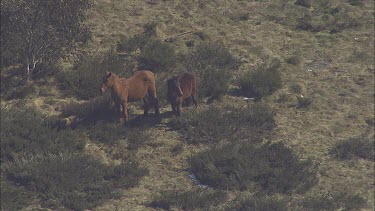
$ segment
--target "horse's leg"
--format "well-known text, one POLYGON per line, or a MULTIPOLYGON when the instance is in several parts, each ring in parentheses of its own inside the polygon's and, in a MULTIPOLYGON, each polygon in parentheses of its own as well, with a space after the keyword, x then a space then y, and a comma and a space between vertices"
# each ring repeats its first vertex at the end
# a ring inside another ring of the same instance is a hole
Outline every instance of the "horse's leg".
POLYGON ((148 115, 148 111, 150 108, 149 104, 150 104, 148 101, 147 96, 143 98, 144 105, 143 109, 144 107, 144 116, 147 116, 148 115))
POLYGON ((172 113, 175 115, 177 115, 177 104, 173 101, 171 101, 172 113))
POLYGON ((197 99, 196 95, 192 95, 192 100, 196 108, 197 108, 198 104, 197 103, 197 99))
POLYGON ((155 115, 160 115, 159 106, 159 100, 157 97, 154 99, 154 103, 155 115))
POLYGON ((177 116, 180 116, 181 114, 182 99, 182 97, 179 97, 177 101, 177 116))
POLYGON ((189 107, 190 105, 191 100, 191 96, 190 96, 186 98, 183 103, 184 106, 189 107))
POLYGON ((155 115, 159 115, 160 114, 159 107, 159 100, 156 93, 156 89, 155 84, 152 84, 149 88, 149 92, 151 92, 151 94, 150 98, 152 99, 155 111, 155 115))
POLYGON ((126 125, 128 121, 128 111, 127 102, 122 102, 123 112, 123 116, 124 120, 122 122, 122 118, 120 118, 120 123, 124 123, 124 121, 126 125))
POLYGON ((197 82, 195 76, 194 79, 192 86, 193 87, 191 96, 192 98, 192 100, 196 108, 197 108, 198 104, 197 103, 197 97, 198 93, 197 88, 197 82))

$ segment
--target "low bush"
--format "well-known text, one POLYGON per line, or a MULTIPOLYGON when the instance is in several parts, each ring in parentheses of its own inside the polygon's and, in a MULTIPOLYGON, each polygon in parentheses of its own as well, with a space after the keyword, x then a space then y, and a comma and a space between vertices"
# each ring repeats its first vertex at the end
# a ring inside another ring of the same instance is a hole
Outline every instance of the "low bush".
POLYGON ((371 139, 361 136, 357 137, 353 137, 339 142, 329 151, 330 155, 336 158, 341 159, 350 159, 354 157, 356 157, 372 161, 374 161, 375 152, 374 147, 374 139, 371 139))
POLYGON ((171 70, 175 65, 176 58, 175 54, 175 50, 170 45, 159 40, 153 39, 152 39, 147 42, 143 48, 141 48, 141 52, 138 58, 139 68, 142 69, 150 70, 154 72, 158 72, 171 70))
POLYGON ((293 4, 297 5, 309 8, 311 7, 311 0, 298 0, 293 4))
POLYGON ((217 99, 220 99, 227 93, 231 79, 231 72, 228 71, 230 70, 211 67, 206 67, 200 74, 200 76, 198 86, 198 94, 202 97, 209 97, 209 101, 217 99))
POLYGON ((186 70, 192 71, 196 73, 198 77, 199 95, 203 97, 210 97, 210 100, 218 99, 225 95, 228 89, 229 83, 231 80, 231 75, 232 71, 238 69, 239 65, 238 59, 233 56, 227 48, 222 45, 218 43, 204 43, 199 45, 190 53, 184 56, 181 62, 186 70))
POLYGON ((175 49, 171 45, 144 33, 139 35, 135 35, 131 37, 122 37, 118 43, 116 48, 118 52, 125 52, 129 54, 129 56, 138 61, 138 69, 144 69, 149 70, 153 72, 165 72, 173 69, 176 64, 176 56, 175 49))
POLYGON ((302 58, 300 56, 294 55, 289 57, 286 59, 286 62, 289 64, 296 65, 300 65, 302 61, 302 58))
POLYGON ((108 166, 93 158, 87 155, 74 154, 68 153, 63 153, 56 155, 50 154, 35 156, 27 160, 17 160, 14 162, 7 162, 2 165, 3 171, 7 179, 13 182, 24 186, 27 190, 34 191, 41 200, 43 206, 55 209, 61 206, 76 210, 90 209, 100 204, 106 200, 116 197, 119 193, 116 188, 128 188, 137 185, 140 178, 149 172, 145 169, 140 167, 137 163, 129 161, 115 166, 108 166))
POLYGON ((226 193, 222 191, 211 190, 207 189, 202 189, 198 188, 200 189, 195 189, 187 191, 167 191, 163 192, 159 195, 153 199, 153 200, 150 204, 151 207, 156 208, 160 208, 170 210, 174 207, 184 210, 208 209, 212 206, 218 204, 226 199, 226 193))
POLYGON ((256 145, 248 143, 240 144, 233 144, 233 143, 203 151, 189 157, 188 160, 191 172, 195 174, 200 183, 208 185, 215 188, 235 190, 245 190, 251 188, 255 184, 262 188, 266 193, 283 193, 304 192, 317 182, 316 169, 310 160, 301 161, 299 157, 294 154, 292 150, 286 147, 281 143, 276 143, 272 144, 268 142, 260 145, 256 145))
POLYGON ((100 87, 105 71, 109 70, 115 73, 121 77, 125 76, 125 68, 124 61, 120 59, 115 51, 111 50, 104 53, 99 53, 95 55, 86 55, 81 58, 76 65, 75 69, 68 71, 63 71, 59 73, 56 77, 60 84, 61 88, 71 94, 75 95, 80 99, 87 100, 96 97, 100 94, 100 87))
POLYGON ((249 107, 239 108, 231 107, 227 109, 223 109, 218 107, 212 106, 206 110, 198 112, 190 112, 188 111, 183 113, 183 118, 178 118, 172 119, 170 126, 174 129, 182 133, 187 143, 217 143, 222 140, 245 139, 255 141, 259 141, 261 137, 266 136, 268 132, 272 130, 275 126, 274 113, 268 106, 255 104, 249 107))
POLYGON ((279 60, 276 59, 269 61, 262 65, 257 69, 255 71, 247 72, 242 76, 239 82, 240 87, 241 91, 245 96, 250 97, 254 97, 259 99, 270 95, 281 87, 282 84, 281 75, 278 69, 279 69, 281 65, 279 60))
POLYGON ((23 186, 19 186, 8 181, 4 178, 2 176, 1 181, 1 210, 20 210, 25 207, 26 207, 32 203, 33 195, 31 192, 26 190, 23 186))
POLYGON ((89 117, 93 115, 97 115, 98 113, 114 111, 112 107, 113 101, 110 95, 109 94, 107 95, 100 96, 92 99, 83 103, 69 103, 65 105, 61 108, 61 115, 65 117, 74 116, 81 118, 89 117))
POLYGON ((348 0, 348 3, 353 6, 363 6, 364 4, 364 0, 348 0))
POLYGON ((28 155, 38 154, 47 152, 52 153, 59 153, 65 151, 80 151, 84 148, 85 143, 81 136, 75 131, 67 129, 68 130, 57 130, 56 127, 57 122, 55 118, 45 116, 32 109, 27 109, 13 108, 11 109, 1 109, 1 161, 12 160, 18 157, 28 155))
POLYGON ((250 210, 274 211, 276 210, 279 211, 287 211, 287 204, 285 200, 277 199, 276 197, 266 196, 254 196, 256 197, 234 199, 234 202, 232 202, 224 209, 229 211, 233 210, 243 211, 250 210))
POLYGON ((187 68, 185 69, 194 70, 203 70, 208 67, 212 67, 221 69, 232 70, 239 68, 239 60, 233 56, 229 50, 221 44, 213 42, 208 42, 197 46, 195 50, 192 51, 192 53, 186 56, 185 64, 187 68))

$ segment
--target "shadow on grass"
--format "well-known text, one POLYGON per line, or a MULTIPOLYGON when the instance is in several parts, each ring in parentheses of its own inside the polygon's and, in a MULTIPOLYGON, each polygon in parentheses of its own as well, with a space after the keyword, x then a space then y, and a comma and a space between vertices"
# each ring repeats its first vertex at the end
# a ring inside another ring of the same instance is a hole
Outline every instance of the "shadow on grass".
MULTIPOLYGON (((142 114, 138 115, 134 114, 129 114, 129 121, 126 125, 130 128, 140 128, 138 127, 148 128, 153 127, 161 123, 162 119, 169 118, 173 117, 172 111, 169 111, 162 113, 158 116, 152 113, 149 113, 146 117, 142 114)), ((78 128, 76 127, 81 126, 85 127, 94 125, 98 123, 99 122, 104 122, 116 124, 120 124, 119 122, 120 114, 116 112, 115 112, 113 108, 112 110, 107 110, 98 112, 94 114, 92 114, 73 125, 73 128, 78 128)))

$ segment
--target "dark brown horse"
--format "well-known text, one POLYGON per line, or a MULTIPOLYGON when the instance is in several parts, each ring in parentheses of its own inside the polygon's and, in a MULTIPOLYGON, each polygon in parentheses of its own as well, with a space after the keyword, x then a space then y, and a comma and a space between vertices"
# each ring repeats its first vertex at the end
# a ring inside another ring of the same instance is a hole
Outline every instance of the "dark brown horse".
POLYGON ((171 104, 173 113, 178 116, 180 116, 181 112, 181 106, 183 101, 188 99, 190 97, 197 108, 197 84, 195 75, 191 73, 184 73, 182 74, 174 77, 168 80, 167 83, 168 92, 167 94, 168 100, 171 104))
POLYGON ((128 120, 128 112, 127 103, 137 101, 143 99, 144 103, 144 115, 148 115, 148 111, 153 105, 155 110, 155 114, 159 116, 159 103, 156 92, 156 83, 154 74, 151 72, 146 70, 134 72, 134 75, 127 79, 125 78, 120 78, 115 74, 107 70, 102 80, 101 88, 101 92, 104 93, 107 89, 111 89, 111 95, 115 105, 117 111, 120 111, 122 106, 123 118, 125 119, 120 118, 120 123, 123 123, 123 120, 125 120, 125 124, 128 120))

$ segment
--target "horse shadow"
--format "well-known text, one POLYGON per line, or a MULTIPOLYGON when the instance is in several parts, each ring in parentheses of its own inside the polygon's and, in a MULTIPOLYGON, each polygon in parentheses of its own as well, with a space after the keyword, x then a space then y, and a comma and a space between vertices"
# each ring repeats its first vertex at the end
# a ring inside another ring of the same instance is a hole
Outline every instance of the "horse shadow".
MULTIPOLYGON (((173 114, 172 111, 168 111, 161 113, 158 115, 152 114, 152 113, 145 116, 146 115, 140 114, 130 114, 129 117, 129 121, 123 126, 126 126, 130 128, 150 128, 162 123, 162 120, 168 118, 172 118, 173 114)), ((82 127, 89 127, 95 125, 99 122, 118 124, 120 124, 119 121, 120 114, 111 109, 112 110, 108 110, 98 111, 93 114, 91 114, 85 118, 76 123, 73 128, 82 127)))

